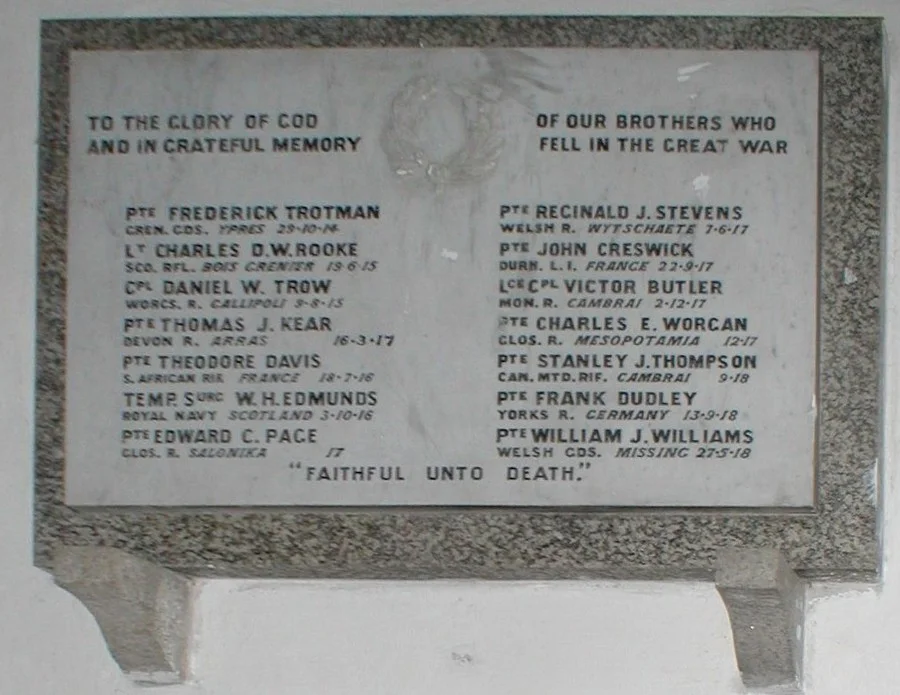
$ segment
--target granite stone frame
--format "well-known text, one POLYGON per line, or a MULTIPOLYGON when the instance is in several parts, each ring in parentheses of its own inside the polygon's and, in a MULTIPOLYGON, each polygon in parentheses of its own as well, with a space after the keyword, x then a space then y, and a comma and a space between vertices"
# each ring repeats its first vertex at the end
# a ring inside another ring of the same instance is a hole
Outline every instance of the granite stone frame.
POLYGON ((878 18, 412 17, 404 18, 299 18, 88 20, 46 21, 42 28, 39 174, 40 180, 34 562, 52 572, 61 548, 76 546, 111 548, 189 577, 255 577, 552 579, 596 577, 639 579, 713 579, 719 551, 767 548, 778 551, 798 577, 873 580, 879 568, 877 533, 880 408, 883 159, 885 117, 882 28, 878 18), (67 187, 69 57, 71 51, 320 47, 403 47, 505 46, 711 49, 722 50, 789 49, 818 51, 821 63, 821 123, 819 303, 819 426, 817 504, 807 511, 762 510, 592 509, 355 509, 231 508, 227 509, 71 508, 63 505, 64 425, 67 408, 79 408, 65 394, 67 187))

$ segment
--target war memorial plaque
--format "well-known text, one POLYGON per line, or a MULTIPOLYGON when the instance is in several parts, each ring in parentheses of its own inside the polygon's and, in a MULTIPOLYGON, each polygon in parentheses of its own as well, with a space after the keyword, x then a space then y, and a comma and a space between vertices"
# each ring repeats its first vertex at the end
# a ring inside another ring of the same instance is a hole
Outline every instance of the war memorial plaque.
POLYGON ((35 562, 66 578, 71 547, 87 547, 79 562, 88 573, 108 548, 188 576, 711 578, 720 550, 769 549, 802 577, 872 578, 879 567, 877 542, 884 112, 881 27, 877 19, 778 18, 449 17, 445 18, 283 18, 48 21, 42 31, 35 503, 35 562))
POLYGON ((72 59, 68 391, 80 405, 67 419, 68 501, 83 505, 214 505, 809 506, 813 503, 816 339, 818 58, 813 52, 529 49, 347 49, 76 53, 72 59))

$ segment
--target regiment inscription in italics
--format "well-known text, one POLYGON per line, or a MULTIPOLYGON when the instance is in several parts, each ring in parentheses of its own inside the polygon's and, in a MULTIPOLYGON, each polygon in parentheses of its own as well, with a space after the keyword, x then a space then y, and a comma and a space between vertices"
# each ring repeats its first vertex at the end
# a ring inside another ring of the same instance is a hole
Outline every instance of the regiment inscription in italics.
POLYGON ((75 53, 71 63, 68 344, 67 499, 73 505, 409 505, 803 507, 813 502, 816 407, 818 57, 813 53, 562 49, 302 49, 75 53))

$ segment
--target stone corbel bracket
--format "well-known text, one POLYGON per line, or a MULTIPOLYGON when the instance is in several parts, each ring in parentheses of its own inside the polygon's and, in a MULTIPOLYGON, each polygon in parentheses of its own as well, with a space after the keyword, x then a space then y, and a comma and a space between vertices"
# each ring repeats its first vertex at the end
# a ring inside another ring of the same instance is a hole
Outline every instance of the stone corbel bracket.
POLYGON ((125 673, 137 683, 144 685, 163 685, 184 682, 187 669, 192 590, 192 583, 189 578, 114 548, 64 546, 55 553, 53 572, 56 583, 76 596, 94 616, 104 636, 111 654, 125 673))
POLYGON ((719 550, 717 557, 716 587, 724 602, 730 619, 737 662, 744 685, 749 689, 763 692, 802 693, 802 667, 805 602, 805 585, 787 563, 779 551, 772 549, 738 550, 719 550))

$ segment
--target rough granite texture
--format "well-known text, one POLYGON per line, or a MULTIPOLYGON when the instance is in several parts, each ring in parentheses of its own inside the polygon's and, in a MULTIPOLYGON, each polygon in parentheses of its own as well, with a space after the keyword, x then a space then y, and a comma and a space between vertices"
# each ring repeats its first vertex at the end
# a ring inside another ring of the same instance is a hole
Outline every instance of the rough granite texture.
POLYGON ((613 577, 636 578, 713 577, 718 548, 777 548, 800 576, 872 580, 879 569, 876 479, 880 452, 881 256, 885 109, 881 20, 869 18, 797 18, 416 17, 410 18, 274 18, 47 21, 42 27, 38 310, 35 502, 35 562, 51 570, 54 550, 62 545, 115 547, 188 575, 247 577, 430 577, 533 578, 613 577), (65 387, 68 86, 68 57, 71 50, 302 47, 313 46, 525 46, 717 49, 794 49, 819 51, 821 58, 821 183, 818 501, 809 512, 761 511, 436 509, 426 510, 119 509, 77 510, 63 505, 65 387))

